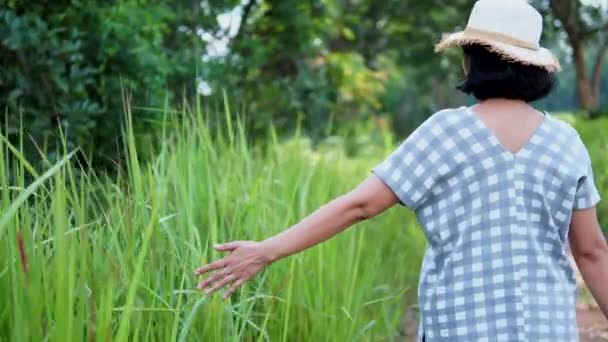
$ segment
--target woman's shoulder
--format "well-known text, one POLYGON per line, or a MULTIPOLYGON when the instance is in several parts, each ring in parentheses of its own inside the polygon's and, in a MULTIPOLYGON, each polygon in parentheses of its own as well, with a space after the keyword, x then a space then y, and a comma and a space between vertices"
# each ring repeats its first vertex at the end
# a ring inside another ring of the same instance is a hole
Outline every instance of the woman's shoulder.
POLYGON ((459 107, 449 108, 445 108, 438 111, 430 116, 438 119, 457 118, 458 118, 462 117, 464 113, 465 115, 469 110, 469 108, 465 106, 461 106, 459 107))
POLYGON ((427 119, 425 123, 427 125, 437 126, 439 127, 447 125, 452 125, 461 121, 465 118, 468 108, 464 106, 454 108, 445 108, 438 111, 430 115, 427 119))
POLYGON ((590 158, 587 147, 577 129, 570 123, 558 117, 548 115, 547 119, 549 122, 545 130, 546 132, 544 136, 545 139, 544 144, 550 146, 554 152, 559 151, 561 155, 575 167, 581 167, 583 171, 586 170, 586 166, 590 162, 590 158))
MULTIPOLYGON (((476 121, 472 119, 471 110, 468 106, 459 106, 461 107, 445 108, 437 111, 427 118, 424 123, 426 126, 433 127, 452 126, 461 122, 464 124, 474 122, 476 121), (468 118, 471 122, 467 121, 468 118)), ((578 132, 574 126, 568 122, 547 112, 543 112, 546 116, 547 124, 547 130, 551 132, 554 137, 558 138, 558 140, 565 140, 578 146, 579 147, 585 147, 578 132)))
POLYGON ((550 130, 553 134, 555 136, 570 143, 584 145, 580 136, 580 135, 574 126, 570 123, 557 117, 545 112, 550 125, 550 130))

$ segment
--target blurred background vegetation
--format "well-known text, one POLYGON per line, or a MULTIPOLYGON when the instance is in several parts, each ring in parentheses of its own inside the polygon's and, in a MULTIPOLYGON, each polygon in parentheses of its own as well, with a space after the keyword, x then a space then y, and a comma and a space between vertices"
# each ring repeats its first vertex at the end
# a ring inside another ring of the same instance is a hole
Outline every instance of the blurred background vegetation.
MULTIPOLYGON (((0 105, 3 109, 5 130, 14 140, 21 128, 27 133, 29 150, 35 157, 37 147, 52 154, 62 131, 71 146, 80 146, 90 161, 101 167, 112 167, 120 159, 122 118, 124 114, 122 90, 126 90, 133 106, 137 133, 144 134, 162 118, 158 111, 144 109, 163 107, 168 102, 174 107, 187 106, 197 96, 203 96, 205 104, 214 107, 225 91, 231 102, 246 119, 252 139, 266 134, 271 123, 281 135, 290 135, 299 127, 317 141, 327 136, 390 126, 399 136, 405 135, 431 113, 443 107, 459 105, 468 101, 453 89, 462 75, 458 51, 443 56, 433 53, 433 45, 443 33, 462 28, 474 0, 454 0, 413 1, 315 0, 300 1, 224 0, 209 1, 175 0, 161 2, 142 0, 106 1, 57 0, 51 1, 0 0, 0 105)), ((600 116, 608 104, 600 94, 608 88, 608 70, 602 66, 608 49, 606 7, 604 0, 541 0, 532 2, 543 12, 547 26, 543 41, 559 55, 564 66, 558 90, 539 105, 550 111, 582 111, 591 117, 600 116)))
MULTIPOLYGON (((191 107, 198 98, 210 114, 209 125, 215 125, 225 99, 244 120, 248 138, 253 141, 265 139, 271 125, 280 137, 289 137, 300 131, 315 143, 327 141, 337 143, 350 154, 361 154, 370 144, 383 145, 387 132, 403 138, 433 112, 445 107, 461 105, 472 101, 454 90, 462 75, 459 50, 438 56, 432 48, 444 33, 463 28, 474 0, 424 1, 309 0, 305 1, 220 0, 212 1, 176 0, 159 2, 144 0, 105 1, 58 0, 54 1, 0 0, 0 104, 3 130, 11 142, 19 144, 29 159, 57 161, 65 137, 68 149, 80 148, 79 157, 98 170, 114 172, 124 166, 123 143, 125 100, 129 101, 133 109, 135 135, 149 147, 139 149, 142 160, 152 155, 159 143, 154 134, 172 112, 191 107)), ((557 53, 563 65, 558 87, 552 95, 537 104, 542 109, 558 113, 565 112, 581 120, 600 118, 608 113, 608 99, 601 95, 608 90, 608 68, 604 67, 608 46, 608 0, 537 0, 532 2, 546 18, 543 44, 557 53)), ((600 148, 606 150, 606 133, 588 135, 600 148)), ((598 171, 600 185, 606 187, 605 168, 598 171)), ((602 124, 592 124, 596 129, 605 128, 602 124)))

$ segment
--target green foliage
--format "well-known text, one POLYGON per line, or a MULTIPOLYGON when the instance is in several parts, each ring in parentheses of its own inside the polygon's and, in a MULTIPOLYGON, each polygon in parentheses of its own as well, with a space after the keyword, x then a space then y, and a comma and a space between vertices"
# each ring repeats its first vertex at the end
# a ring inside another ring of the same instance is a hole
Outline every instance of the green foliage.
MULTIPOLYGON (((272 124, 280 136, 287 136, 301 129, 317 142, 328 136, 357 130, 361 122, 374 122, 374 118, 391 118, 398 136, 405 136, 432 113, 442 108, 462 105, 471 100, 454 90, 462 75, 459 49, 441 55, 433 53, 433 46, 443 34, 464 28, 473 0, 433 1, 394 0, 380 1, 215 0, 211 1, 177 0, 154 2, 149 0, 93 1, 66 0, 48 1, 0 0, 0 86, 0 107, 3 111, 4 130, 15 144, 21 124, 28 134, 23 145, 29 156, 38 156, 37 148, 53 153, 58 150, 60 135, 65 134, 70 148, 79 147, 93 164, 114 165, 120 154, 124 116, 123 90, 129 95, 130 102, 139 107, 160 108, 167 101, 173 103, 194 101, 198 82, 207 81, 213 93, 205 104, 211 106, 221 102, 225 91, 244 117, 252 139, 263 139, 272 124), (210 55, 210 48, 217 39, 226 43, 225 55, 210 55), (217 16, 233 13, 229 19, 240 24, 231 26, 217 16)), ((537 1, 549 22, 544 39, 545 45, 556 46, 565 67, 556 93, 538 105, 549 110, 576 108, 576 75, 566 53, 556 43, 564 37, 552 18, 547 1, 537 1)), ((147 123, 163 121, 156 111, 138 111, 134 126, 137 136, 149 136, 154 128, 147 123)), ((598 19, 594 8, 587 8, 590 19, 598 19)))
MULTIPOLYGON (((55 173, 54 179, 36 190, 29 201, 21 203, 15 215, 1 217, 4 234, 0 235, 0 260, 5 261, 0 268, 0 340, 17 341, 89 341, 318 341, 389 340, 396 337, 405 303, 413 297, 424 241, 421 231, 414 228, 414 217, 401 208, 364 223, 313 249, 274 264, 228 301, 204 297, 195 287, 194 269, 219 255, 209 247, 214 243, 235 239, 262 239, 291 225, 328 200, 348 190, 369 174, 369 169, 385 151, 376 152, 374 158, 348 158, 341 149, 326 146, 322 154, 312 150, 308 140, 297 138, 281 143, 269 139, 253 147, 248 144, 242 125, 229 123, 211 131, 201 112, 189 113, 181 112, 173 125, 166 124, 159 157, 149 163, 139 163, 131 124, 126 125, 129 173, 114 176, 98 176, 91 170, 75 175, 70 167, 55 173)), ((23 177, 29 170, 20 156, 15 169, 7 170, 5 163, 0 163, 0 187, 7 190, 0 197, 0 211, 5 214, 15 198, 27 191, 23 177), (15 183, 6 183, 7 172, 14 172, 15 183)), ((0 144, 0 160, 14 159, 7 145, 0 144)))
MULTIPOLYGON (((60 134, 64 133, 70 147, 80 146, 91 161, 100 158, 102 164, 118 156, 121 146, 121 123, 123 119, 123 89, 128 92, 135 103, 150 106, 161 106, 171 85, 193 87, 197 58, 202 50, 202 41, 184 33, 178 36, 175 29, 181 20, 167 4, 152 4, 145 1, 98 2, 60 1, 36 3, 13 1, 5 8, 0 9, 0 25, 4 28, 0 32, 0 105, 7 114, 3 120, 7 125, 5 130, 14 142, 22 121, 27 137, 30 157, 35 148, 29 137, 43 150, 56 151, 60 145, 60 134), (182 39, 173 39, 175 35, 182 39)), ((182 88, 175 88, 178 94, 182 88)))
POLYGON ((453 91, 437 100, 436 92, 446 93, 453 88, 446 80, 454 84, 460 68, 456 58, 442 57, 433 53, 433 44, 439 40, 442 32, 453 30, 467 21, 461 14, 472 5, 473 1, 429 1, 366 1, 355 4, 349 1, 315 1, 307 2, 288 0, 284 1, 250 1, 243 8, 244 20, 238 35, 232 42, 232 50, 230 56, 203 65, 202 74, 217 87, 227 87, 236 101, 246 108, 248 123, 259 136, 271 121, 280 132, 293 132, 296 127, 303 127, 309 135, 317 138, 350 127, 372 116, 395 116, 404 124, 399 133, 406 133, 435 110, 452 103, 453 91))

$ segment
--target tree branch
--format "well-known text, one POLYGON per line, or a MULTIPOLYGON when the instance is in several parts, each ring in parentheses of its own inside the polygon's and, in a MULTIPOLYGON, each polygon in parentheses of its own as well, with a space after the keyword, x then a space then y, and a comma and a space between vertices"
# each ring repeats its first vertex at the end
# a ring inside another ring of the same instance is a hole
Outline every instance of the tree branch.
POLYGON ((594 27, 588 29, 585 33, 586 36, 590 36, 603 32, 608 32, 608 21, 601 25, 594 27))
POLYGON ((249 0, 243 9, 240 26, 233 40, 235 42, 239 40, 245 30, 245 27, 253 9, 257 1, 258 0, 249 0))
POLYGON ((577 1, 579 0, 550 0, 550 6, 553 13, 559 20, 563 26, 571 43, 574 43, 583 39, 582 29, 580 25, 581 23, 578 16, 577 1))

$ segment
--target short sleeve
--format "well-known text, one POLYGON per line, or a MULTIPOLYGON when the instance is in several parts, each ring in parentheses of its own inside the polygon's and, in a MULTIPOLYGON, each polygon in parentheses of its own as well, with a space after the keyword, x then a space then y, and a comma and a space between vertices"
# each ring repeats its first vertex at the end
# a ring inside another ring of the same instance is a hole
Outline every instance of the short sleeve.
POLYGON ((454 144, 452 140, 446 139, 442 122, 440 118, 441 112, 433 115, 423 122, 401 145, 376 167, 371 171, 378 177, 392 190, 399 199, 401 203, 411 209, 416 210, 428 197, 433 188, 442 177, 450 171, 450 163, 445 154, 454 144))
POLYGON ((587 151, 585 148, 585 165, 586 163, 585 172, 579 178, 578 180, 574 203, 574 209, 587 209, 596 206, 601 199, 597 188, 594 181, 594 177, 591 162, 587 151))

